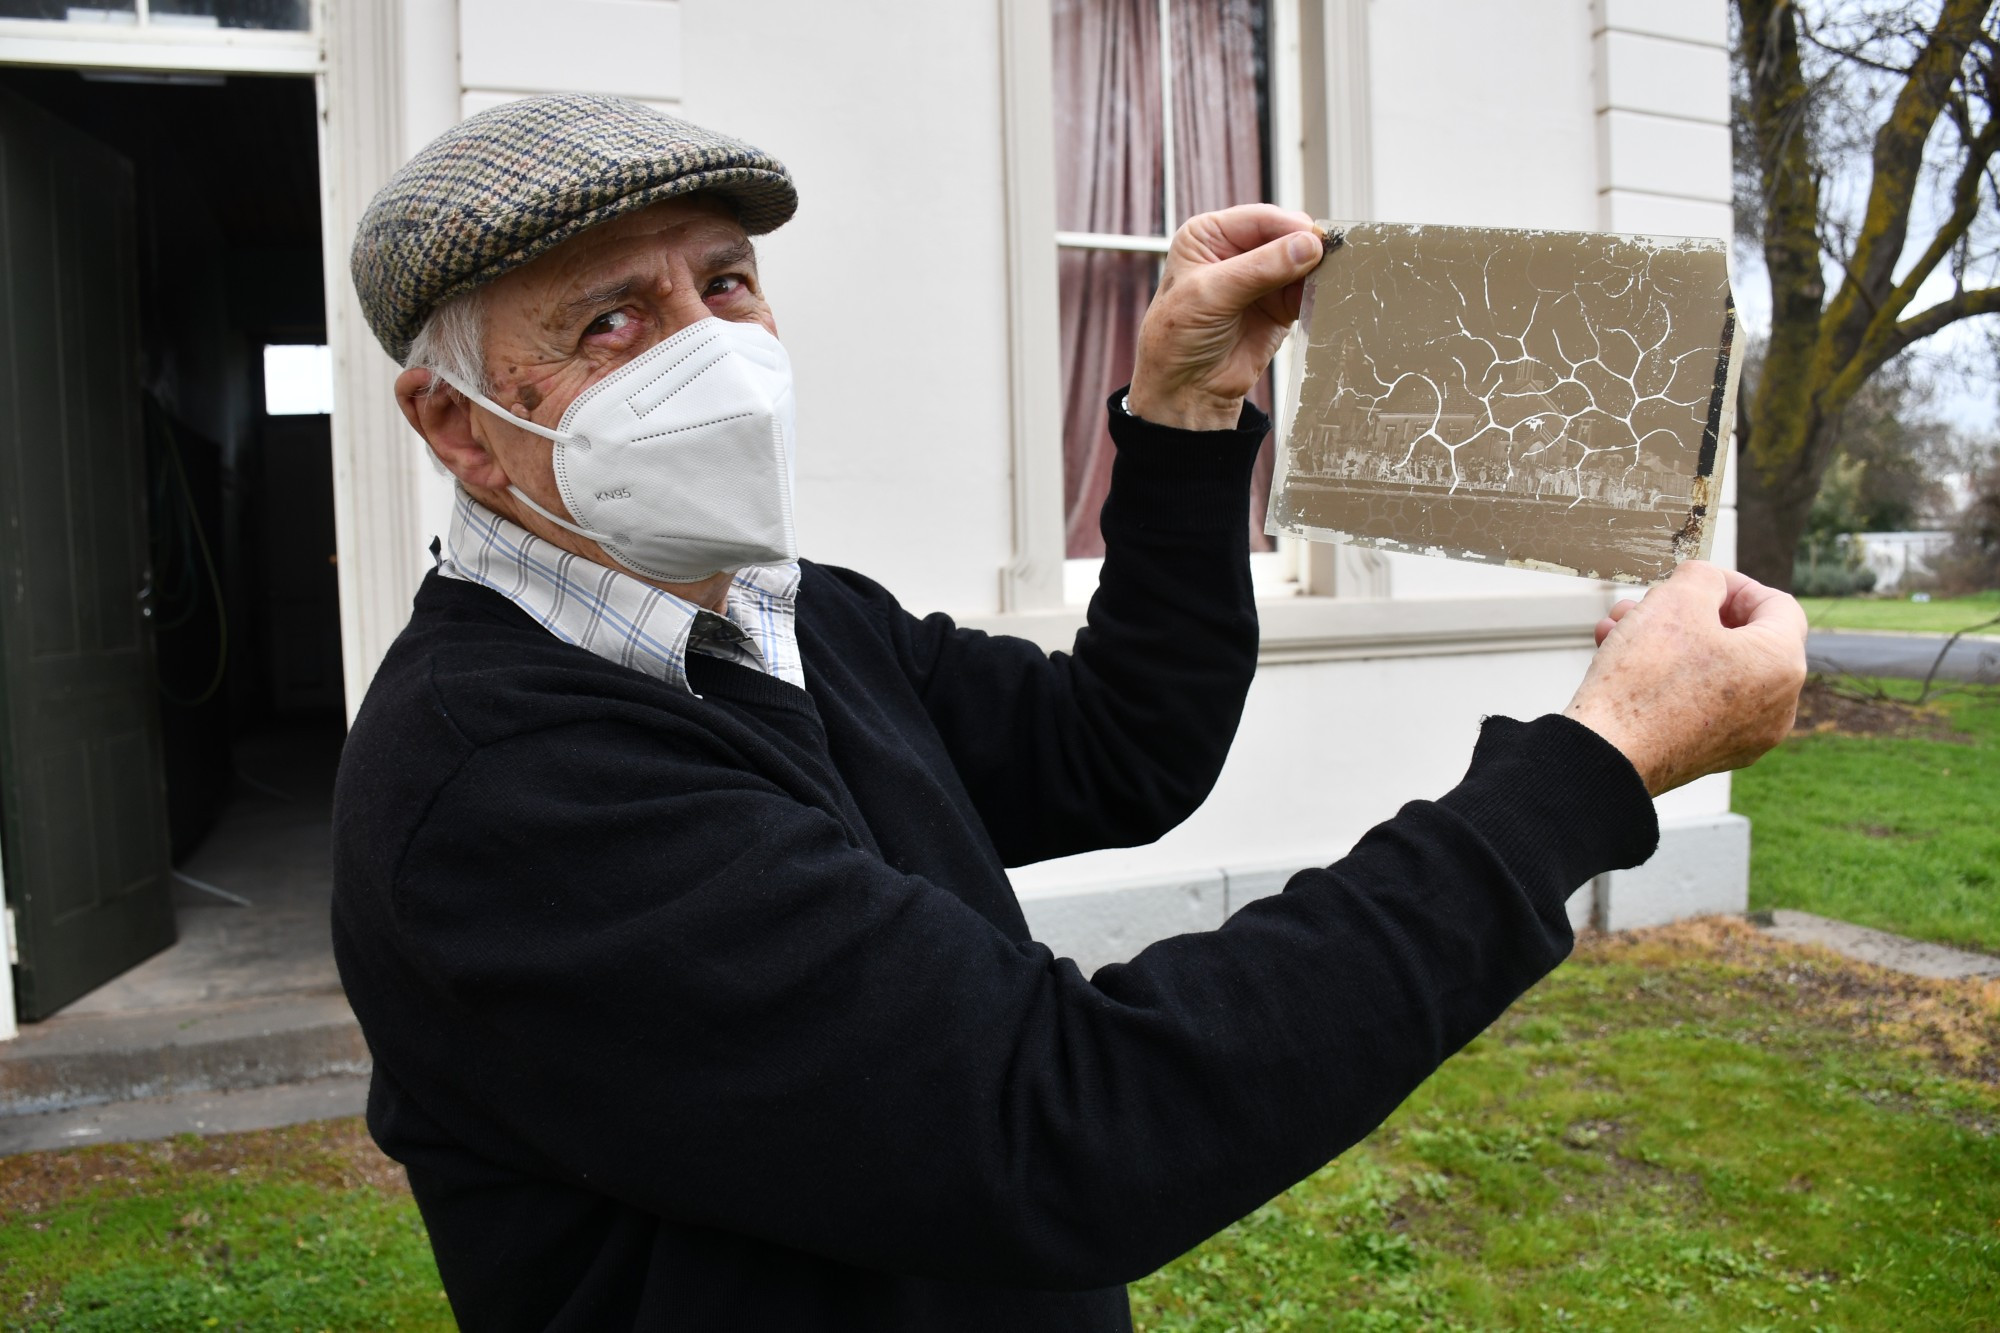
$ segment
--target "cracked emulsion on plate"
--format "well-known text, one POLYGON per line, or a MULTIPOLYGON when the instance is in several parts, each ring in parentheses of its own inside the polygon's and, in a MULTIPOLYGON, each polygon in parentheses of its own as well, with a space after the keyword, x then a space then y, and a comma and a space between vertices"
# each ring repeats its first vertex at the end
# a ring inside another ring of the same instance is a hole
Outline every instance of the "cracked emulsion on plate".
POLYGON ((1665 577, 1680 560, 1708 554, 1721 465, 1717 431, 1733 414, 1732 308, 1723 241, 1436 226, 1322 224, 1337 238, 1308 285, 1296 412, 1280 458, 1266 527, 1314 538, 1636 582, 1665 577))

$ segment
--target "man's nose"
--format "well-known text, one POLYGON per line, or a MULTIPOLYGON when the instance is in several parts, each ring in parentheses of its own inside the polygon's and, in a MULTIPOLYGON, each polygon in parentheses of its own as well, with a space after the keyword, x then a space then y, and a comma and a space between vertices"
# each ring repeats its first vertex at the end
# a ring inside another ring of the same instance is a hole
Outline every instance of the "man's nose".
POLYGON ((711 315, 702 297, 701 291, 689 273, 675 274, 674 284, 668 295, 664 310, 665 335, 670 336, 711 315))

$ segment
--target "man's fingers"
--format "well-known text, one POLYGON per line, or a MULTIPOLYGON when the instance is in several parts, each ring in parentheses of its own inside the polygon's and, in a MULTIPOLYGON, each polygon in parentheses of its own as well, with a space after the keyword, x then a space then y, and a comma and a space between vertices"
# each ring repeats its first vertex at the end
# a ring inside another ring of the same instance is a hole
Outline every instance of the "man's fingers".
POLYGON ((1597 624, 1594 631, 1596 644, 1601 647, 1606 639, 1619 623, 1639 605, 1635 600, 1623 599, 1611 607, 1604 617, 1597 624))
POLYGON ((1729 595, 1729 586, 1724 571, 1709 562, 1700 560, 1688 560, 1682 562, 1664 582, 1652 590, 1653 594, 1666 593, 1673 599, 1685 598, 1719 609, 1729 595))
POLYGON ((1187 277, 1190 282, 1197 282, 1210 303, 1226 311, 1240 311, 1283 291, 1312 272, 1322 258, 1322 248, 1314 232, 1301 231, 1278 237, 1248 252, 1212 264, 1187 277))
POLYGON ((1198 263, 1218 263, 1255 250, 1278 238, 1298 232, 1313 234, 1313 221, 1308 214, 1279 208, 1268 203, 1238 206, 1196 216, 1188 220, 1174 238, 1174 252, 1198 263))
POLYGON ((1733 577, 1729 595, 1722 609, 1723 624, 1732 629, 1756 623, 1765 624, 1775 629, 1795 631, 1802 639, 1808 627, 1806 616, 1796 599, 1788 594, 1761 584, 1738 573, 1733 577))

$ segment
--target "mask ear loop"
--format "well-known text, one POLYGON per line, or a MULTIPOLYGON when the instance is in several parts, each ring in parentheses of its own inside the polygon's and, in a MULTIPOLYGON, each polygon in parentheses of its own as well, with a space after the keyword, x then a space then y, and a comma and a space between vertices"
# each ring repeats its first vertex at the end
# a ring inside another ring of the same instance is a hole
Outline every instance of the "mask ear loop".
POLYGON ((509 424, 554 442, 572 445, 587 450, 591 443, 586 436, 568 435, 544 426, 510 412, 483 394, 466 386, 449 373, 438 369, 431 371, 466 398, 485 408, 488 412, 509 424))
MULTIPOLYGON (((464 385, 452 375, 440 369, 431 371, 465 397, 509 424, 556 443, 587 450, 590 446, 589 438, 579 435, 567 435, 509 412, 485 395, 464 385)), ((586 528, 547 509, 510 481, 507 487, 509 493, 546 520, 581 537, 597 542, 607 540, 616 545, 630 545, 629 535, 618 533, 602 533, 586 528)))

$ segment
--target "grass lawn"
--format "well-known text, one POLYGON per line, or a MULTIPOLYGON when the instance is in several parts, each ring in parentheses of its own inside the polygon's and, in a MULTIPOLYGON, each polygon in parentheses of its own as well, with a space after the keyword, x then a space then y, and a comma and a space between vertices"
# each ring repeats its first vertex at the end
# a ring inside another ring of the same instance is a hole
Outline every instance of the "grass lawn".
POLYGON ((1144 1331, 1386 1330, 1971 1330, 2000 1328, 2000 986, 1919 982, 1774 945, 1738 922, 1700 924, 1593 942, 1446 1067, 1363 1146, 1135 1289, 1135 1312, 1144 1331))
MULTIPOLYGON (((1938 597, 1925 604, 1898 598, 1800 598, 1813 629, 1857 629, 1949 634, 2000 615, 2000 589, 1966 596, 1949 598, 1938 597)), ((1979 633, 2000 636, 2000 626, 1990 626, 1979 633)))
POLYGON ((455 1330, 420 1219, 397 1166, 378 1153, 358 1118, 245 1134, 93 1148, 0 1159, 0 1326, 9 1329, 120 1330, 455 1330))
MULTIPOLYGON (((2000 1330, 2000 986, 1912 981, 1771 942, 1738 924, 1698 923, 1643 935, 1586 941, 1575 958, 1451 1062, 1363 1146, 1134 1289, 1134 1314, 1143 1333, 1535 1328, 1609 1330, 2000 1330)), ((415 1208, 355 1121, 215 1139, 84 1149, 0 1161, 0 1326, 22 1329, 449 1329, 415 1208)))
MULTIPOLYGON (((1801 717, 1803 730, 1734 779, 1734 808, 1752 819, 1751 907, 1787 907, 1992 953, 2000 953, 2000 689, 1970 689, 1944 695, 1926 710, 1864 709, 1811 686, 1801 717)), ((1913 683, 1884 681, 1881 687, 1904 698, 1914 698, 1913 683)))

